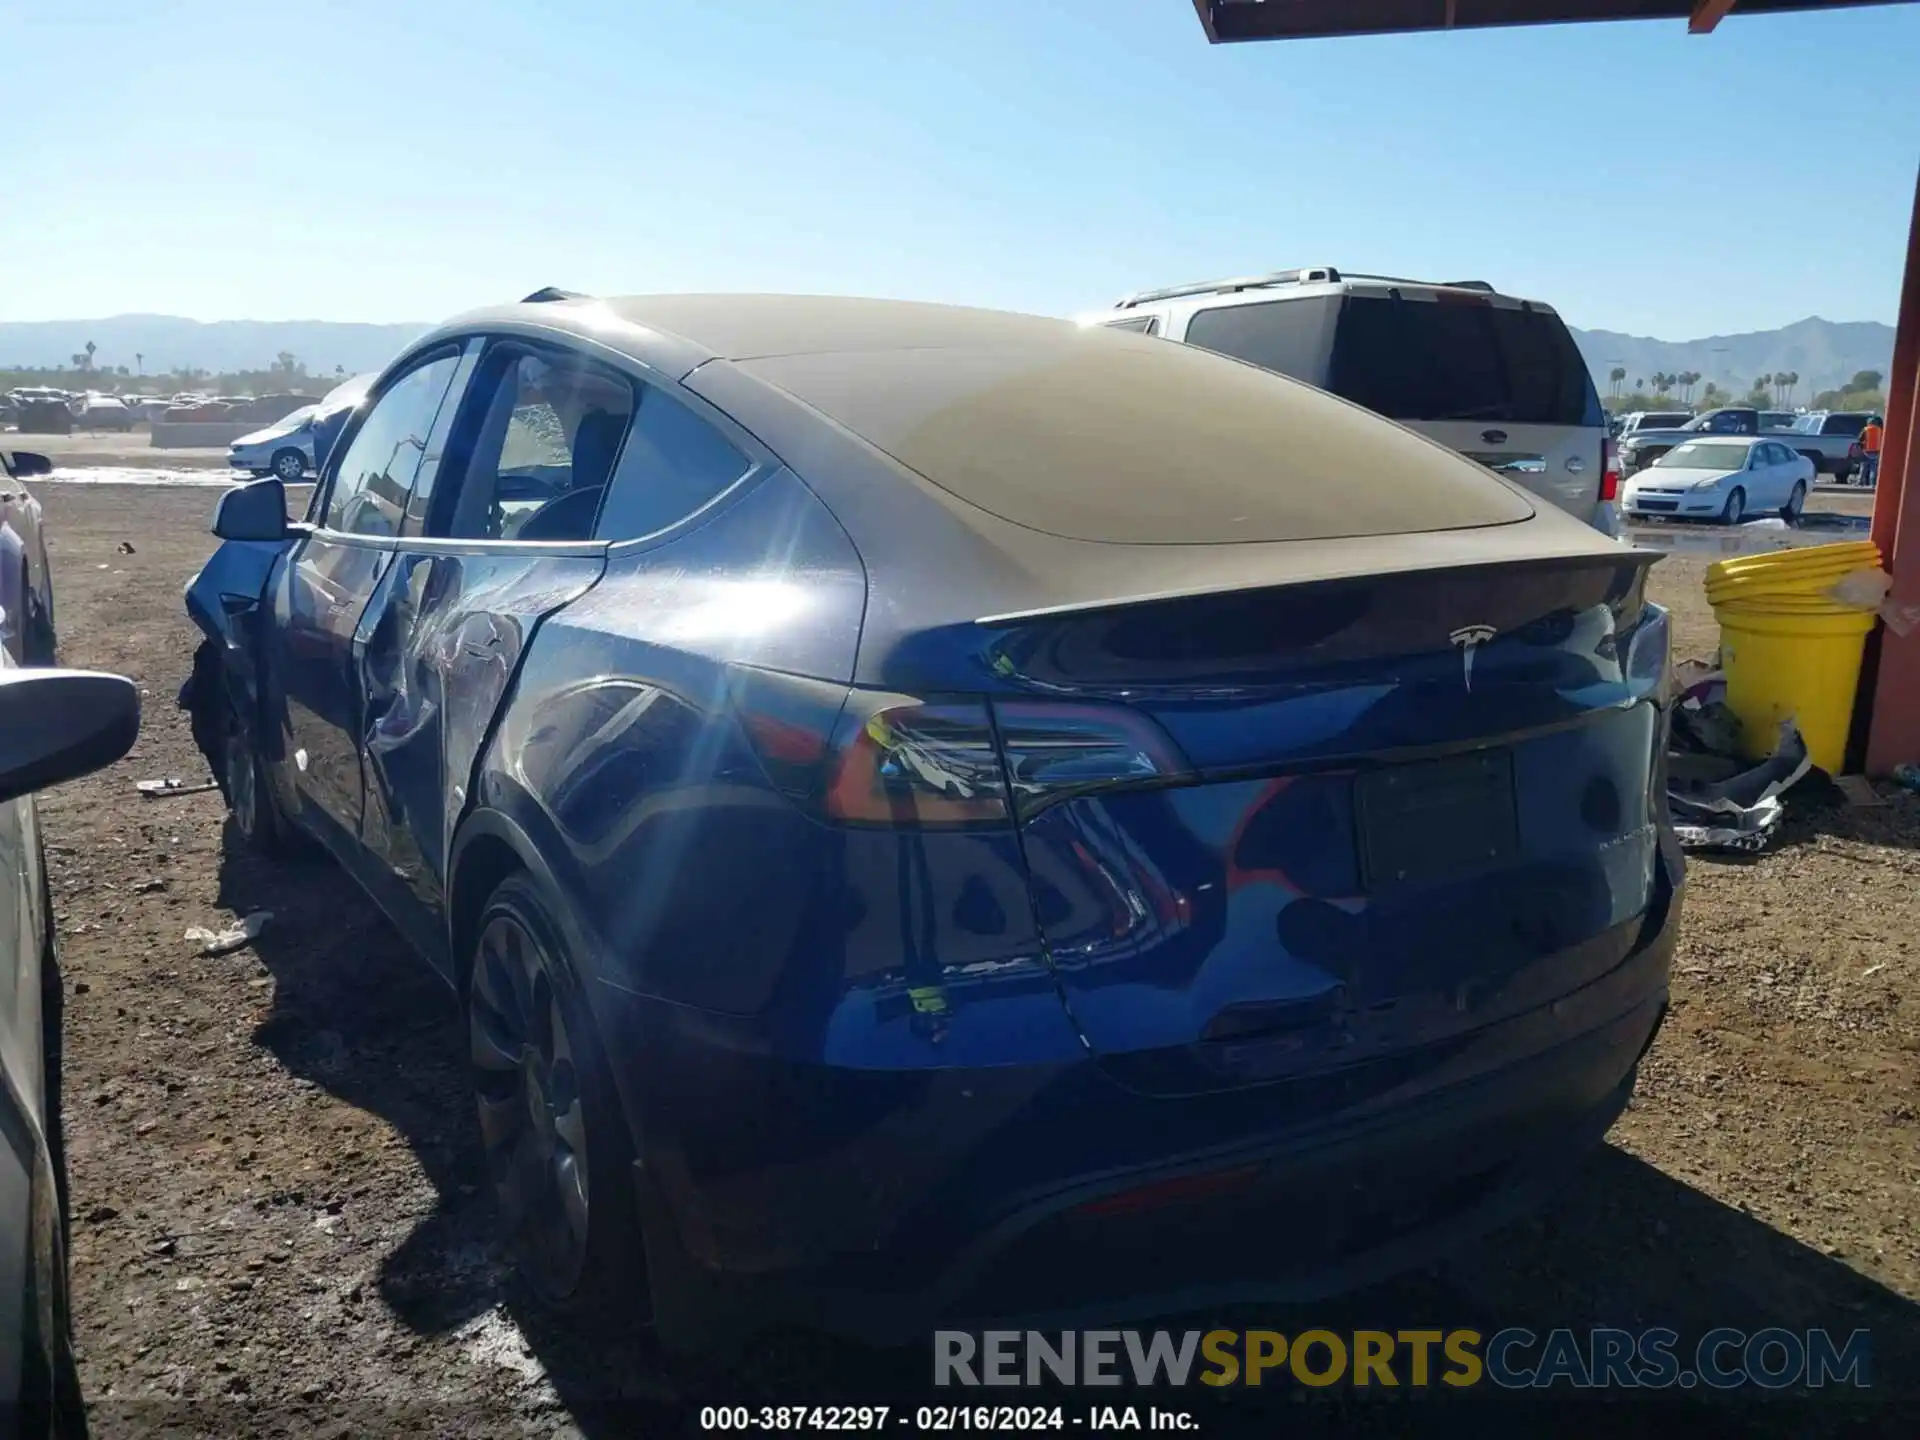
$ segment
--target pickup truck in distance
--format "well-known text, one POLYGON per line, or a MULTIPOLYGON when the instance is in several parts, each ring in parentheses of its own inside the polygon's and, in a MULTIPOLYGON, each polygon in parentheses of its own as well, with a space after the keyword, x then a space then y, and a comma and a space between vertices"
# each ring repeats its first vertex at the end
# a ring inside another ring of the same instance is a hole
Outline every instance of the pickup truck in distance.
POLYGON ((1678 445, 1704 434, 1762 435, 1783 442, 1812 461, 1816 476, 1827 473, 1844 482, 1860 465, 1863 452, 1857 439, 1868 418, 1866 412, 1816 412, 1802 417, 1794 427, 1762 428, 1760 411, 1751 408, 1729 407, 1709 411, 1674 429, 1636 430, 1621 437, 1620 460, 1623 477, 1645 467, 1678 445))

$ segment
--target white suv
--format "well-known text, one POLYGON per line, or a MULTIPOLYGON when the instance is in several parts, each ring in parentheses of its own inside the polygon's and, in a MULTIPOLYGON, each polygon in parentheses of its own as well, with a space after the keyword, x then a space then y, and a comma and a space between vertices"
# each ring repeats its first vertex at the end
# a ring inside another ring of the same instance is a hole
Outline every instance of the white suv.
POLYGON ((1567 327, 1551 306, 1501 295, 1483 281, 1431 282, 1345 273, 1325 266, 1141 292, 1080 323, 1125 329, 1192 344, 1305 381, 1402 424, 1487 466, 1612 537, 1621 533, 1616 505, 1619 474, 1606 416, 1589 372, 1567 327))

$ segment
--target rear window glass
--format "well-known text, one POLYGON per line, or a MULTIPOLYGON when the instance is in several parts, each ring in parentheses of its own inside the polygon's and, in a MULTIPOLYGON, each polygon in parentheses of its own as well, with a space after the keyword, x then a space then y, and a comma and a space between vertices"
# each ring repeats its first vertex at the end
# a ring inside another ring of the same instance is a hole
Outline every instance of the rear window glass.
POLYGON ((1676 428, 1684 424, 1692 418, 1691 414, 1682 413, 1652 414, 1641 417, 1635 428, 1645 430, 1668 428, 1676 428))
POLYGON ((1828 416, 1820 433, 1827 435, 1857 436, 1865 427, 1866 418, 1863 414, 1828 416))
POLYGON ((1316 390, 1200 349, 1118 334, 1071 333, 1065 340, 1000 350, 922 349, 772 356, 735 362, 740 370, 788 392, 960 499, 1016 524, 1070 538, 1129 544, 1205 544, 1416 533, 1524 521, 1535 512, 1526 498, 1484 468, 1397 426, 1384 425, 1316 390))
POLYGON ((1597 398, 1585 363, 1564 324, 1554 314, 1493 306, 1350 296, 1342 309, 1333 354, 1332 391, 1394 420, 1409 421, 1479 420, 1575 426, 1600 423, 1597 398))
POLYGON ((1339 297, 1331 297, 1219 307, 1199 311, 1190 318, 1185 337, 1187 343, 1324 387, 1327 378, 1334 319, 1338 313, 1339 297))

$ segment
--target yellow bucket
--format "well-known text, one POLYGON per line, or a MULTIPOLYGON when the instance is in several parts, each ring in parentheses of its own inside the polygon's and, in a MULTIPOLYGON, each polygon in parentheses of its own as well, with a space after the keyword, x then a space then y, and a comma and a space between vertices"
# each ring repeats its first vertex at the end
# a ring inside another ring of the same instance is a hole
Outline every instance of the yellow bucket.
POLYGON ((1841 772, 1866 638, 1878 618, 1875 613, 1830 604, 1825 613, 1736 602, 1715 607, 1721 626, 1721 658, 1727 685, 1727 704, 1741 722, 1741 745, 1750 758, 1763 759, 1776 747, 1779 721, 1791 714, 1806 743, 1813 764, 1833 775, 1841 772))
POLYGON ((1779 721, 1792 715, 1807 745, 1812 763, 1832 774, 1842 768, 1866 638, 1875 625, 1877 613, 1840 604, 1827 593, 1848 574, 1880 566, 1879 551, 1869 540, 1785 550, 1721 560, 1708 568, 1706 591, 1721 626, 1721 658, 1727 684, 1727 704, 1741 722, 1741 744, 1750 758, 1765 758, 1776 746, 1779 721))

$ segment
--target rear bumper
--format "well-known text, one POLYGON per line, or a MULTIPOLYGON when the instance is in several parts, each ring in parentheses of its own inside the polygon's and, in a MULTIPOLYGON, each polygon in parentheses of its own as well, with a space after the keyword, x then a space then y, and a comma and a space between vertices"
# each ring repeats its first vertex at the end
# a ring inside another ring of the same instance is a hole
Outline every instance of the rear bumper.
MULTIPOLYGON (((796 1323, 875 1341, 901 1340, 940 1322, 1062 1324, 1135 1318, 1253 1300, 1295 1301, 1343 1291, 1426 1262, 1528 1210, 1560 1182, 1627 1104, 1637 1064, 1664 1018, 1681 883, 1677 852, 1668 852, 1662 895, 1631 954, 1614 970, 1544 1008, 1474 1031, 1408 1083, 1312 1121, 1275 1128, 1270 1086, 1172 1098, 1134 1093, 1093 1062, 888 1075, 787 1067, 741 1073, 682 1124, 730 1129, 727 1111, 745 1102, 761 1142, 727 1143, 700 1163, 667 1124, 655 1129, 638 1174, 652 1254, 670 1246, 674 1284, 656 1288, 655 1316, 667 1339, 748 1325, 796 1323), (854 1102, 862 1113, 823 1115, 854 1102)), ((682 1058, 680 1103, 693 1100, 688 1075, 717 1077, 712 1053, 682 1058)), ((660 1069, 678 1068, 671 1044, 650 1051, 660 1069)))

